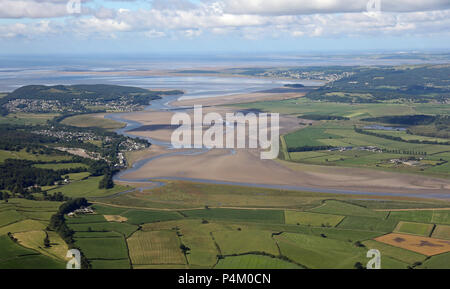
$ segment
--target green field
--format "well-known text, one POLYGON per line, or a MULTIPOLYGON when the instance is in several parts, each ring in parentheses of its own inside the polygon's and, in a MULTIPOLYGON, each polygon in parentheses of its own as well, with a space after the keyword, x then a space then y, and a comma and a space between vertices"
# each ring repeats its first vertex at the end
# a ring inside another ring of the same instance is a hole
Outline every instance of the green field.
POLYGON ((28 125, 40 125, 44 124, 49 120, 53 119, 54 117, 59 116, 59 114, 53 113, 38 113, 40 114, 32 113, 11 113, 6 116, 4 116, 0 117, 0 124, 5 124, 28 125))
POLYGON ((93 260, 90 262, 92 269, 130 269, 131 267, 129 260, 125 259, 122 259, 118 260, 93 260))
POLYGON ((288 262, 277 258, 273 258, 268 256, 254 255, 244 255, 240 256, 225 257, 224 259, 220 259, 216 266, 213 268, 218 269, 301 269, 303 268, 293 263, 288 262))
MULTIPOLYGON (((387 256, 389 257, 408 264, 413 264, 417 262, 423 262, 426 258, 426 256, 421 254, 400 248, 392 246, 379 242, 372 240, 368 240, 363 242, 363 243, 367 248, 379 250, 383 260, 383 256, 387 256)), ((382 266, 383 268, 383 263, 382 266)))
POLYGON ((347 229, 363 230, 379 232, 383 233, 384 232, 389 232, 393 231, 398 221, 389 219, 387 220, 378 218, 370 217, 351 216, 347 216, 338 226, 338 228, 347 229))
POLYGON ((311 212, 321 213, 328 214, 349 215, 353 216, 374 217, 384 217, 387 213, 380 212, 376 212, 365 207, 346 202, 339 201, 333 200, 328 200, 318 207, 312 209, 311 212))
POLYGON ((403 221, 399 222, 395 230, 394 231, 398 233, 403 233, 416 235, 428 237, 433 229, 434 225, 430 224, 407 222, 403 221))
POLYGON ((450 211, 442 210, 416 210, 414 211, 403 211, 391 212, 389 218, 392 219, 396 219, 406 221, 410 221, 427 223, 446 224, 450 224, 450 211))
MULTIPOLYGON (((293 149, 301 147, 320 147, 327 146, 352 148, 341 151, 332 151, 324 149, 313 151, 289 152, 287 160, 309 164, 342 166, 353 167, 363 167, 381 170, 388 170, 401 172, 436 175, 442 177, 448 177, 448 163, 450 159, 446 154, 439 155, 450 150, 450 145, 410 143, 393 140, 365 134, 361 134, 354 131, 352 122, 348 121, 343 121, 340 123, 320 123, 288 134, 283 137, 288 147, 284 149, 293 149), (406 164, 406 159, 411 157, 420 158, 422 159, 412 165, 406 164), (382 152, 378 152, 361 149, 369 146, 375 147, 386 151, 382 152), (395 159, 405 159, 405 163, 401 164, 390 162, 395 159)), ((431 138, 408 135, 404 140, 426 140, 431 141, 431 138)), ((375 131, 380 134, 385 134, 385 132, 375 131)))
POLYGON ((307 127, 296 132, 289 134, 285 136, 285 140, 288 148, 292 148, 306 146, 318 146, 325 145, 329 144, 328 140, 336 140, 335 145, 339 144, 343 146, 347 144, 344 142, 340 142, 341 136, 328 133, 325 128, 311 127, 307 127))
POLYGON ((20 213, 15 210, 6 210, 0 212, 0 227, 2 227, 10 224, 15 223, 25 218, 20 214, 20 213))
POLYGON ((48 193, 60 192, 69 197, 102 197, 116 194, 117 193, 129 190, 130 188, 123 186, 119 185, 115 185, 113 189, 99 189, 99 182, 104 177, 101 176, 97 177, 89 177, 88 179, 77 181, 72 182, 68 184, 49 190, 48 193))
POLYGON ((352 268, 355 263, 359 261, 363 262, 365 259, 365 249, 355 247, 352 243, 320 237, 301 234, 288 233, 284 233, 275 237, 281 250, 281 253, 298 263, 310 268, 352 268))
POLYGON ((424 262, 419 268, 428 269, 450 269, 450 261, 449 263, 450 257, 450 253, 445 253, 443 254, 437 255, 432 257, 424 262))
POLYGON ((0 248, 3 248, 0 251, 0 269, 61 269, 65 268, 65 262, 59 261, 54 259, 40 254, 36 251, 22 247, 11 240, 8 236, 4 235, 0 237, 0 248))
POLYGON ((13 234, 14 238, 18 239, 18 244, 24 247, 29 248, 38 252, 43 255, 50 257, 58 261, 62 262, 66 261, 65 257, 68 250, 68 246, 60 236, 56 232, 50 231, 45 231, 37 230, 35 231, 31 231, 13 234), (47 235, 50 243, 50 247, 45 247, 44 240, 47 235))
MULTIPOLYGON (((382 251, 382 269, 431 266, 446 266, 444 262, 435 256, 427 260, 420 254, 374 241, 376 237, 395 231, 403 233, 430 234, 434 223, 421 223, 400 219, 432 219, 434 215, 439 220, 446 220, 448 211, 427 211, 377 212, 368 207, 379 208, 380 204, 368 200, 342 201, 328 199, 309 211, 245 209, 212 209, 172 211, 142 210, 109 206, 105 204, 94 204, 97 214, 68 218, 66 222, 74 232, 75 247, 79 248, 88 259, 93 269, 114 268, 279 268, 287 269, 312 268, 353 268, 357 262, 366 264, 367 260, 365 254, 371 247, 382 251), (124 223, 107 222, 102 215, 115 215, 127 218, 124 223), (180 248, 181 243, 189 248, 185 257, 180 248), (419 224, 418 228, 409 228, 408 224, 419 224), (141 225, 140 231, 133 223, 141 225)), ((41 244, 46 221, 36 227, 36 220, 23 220, 18 222, 25 231, 15 234, 22 245, 32 249, 41 258, 46 256, 57 262, 62 262, 61 256, 66 247, 59 245, 48 251, 43 249, 41 244), (33 222, 27 227, 21 222, 33 222)), ((60 203, 31 201, 22 199, 11 199, 9 204, 0 204, 0 213, 18 210, 16 216, 24 218, 20 210, 35 214, 46 213, 57 209, 60 203)), ((394 201, 385 201, 385 208, 389 205, 400 208, 433 206, 434 204, 394 201)), ((439 224, 433 231, 433 237, 445 239, 448 228, 439 224)), ((0 228, 14 229, 12 224, 0 228)), ((7 262, 7 266, 15 266, 7 262)))
POLYGON ((344 216, 333 215, 329 214, 321 214, 305 212, 289 211, 285 211, 285 220, 286 224, 295 224, 315 226, 333 227, 340 223, 344 218, 344 216))
POLYGON ((426 109, 433 106, 430 104, 425 104, 416 106, 412 105, 398 104, 362 104, 362 103, 350 105, 344 103, 322 102, 311 101, 311 100, 304 98, 295 98, 297 99, 292 99, 277 101, 266 101, 233 105, 234 106, 247 109, 257 109, 268 112, 299 115, 310 114, 330 115, 354 118, 373 117, 388 115, 396 115, 413 114, 418 109, 426 109))
POLYGON ((46 164, 37 164, 33 166, 35 167, 45 169, 60 170, 67 169, 84 168, 88 168, 88 166, 84 164, 80 163, 50 163, 46 164))
POLYGON ((222 255, 227 255, 240 254, 254 252, 263 252, 274 255, 278 255, 279 253, 278 249, 274 240, 271 235, 272 233, 268 231, 252 230, 244 230, 240 231, 236 230, 237 231, 221 231, 213 232, 213 236, 221 251, 222 255))
POLYGON ((42 222, 28 219, 26 220, 20 221, 6 226, 0 227, 0 236, 8 233, 26 232, 36 230, 43 230, 46 228, 46 224, 42 222))
MULTIPOLYGON (((352 200, 344 201, 328 199, 309 211, 276 210, 222 209, 183 210, 176 211, 139 210, 132 208, 111 207, 104 204, 93 205, 100 214, 128 217, 127 223, 116 223, 102 222, 101 215, 84 217, 86 221, 71 220, 70 227, 76 231, 75 238, 88 243, 95 239, 118 239, 118 230, 108 226, 127 226, 131 223, 140 224, 142 229, 127 234, 123 232, 126 237, 133 268, 182 268, 186 266, 193 268, 353 268, 356 262, 367 263, 366 252, 373 247, 382 251, 382 268, 388 269, 412 267, 426 261, 424 256, 420 254, 374 241, 376 237, 398 230, 403 233, 409 233, 402 219, 427 218, 431 221, 436 212, 437 219, 446 219, 446 211, 431 211, 377 212, 370 208, 403 208, 436 207, 435 202, 427 203, 399 201, 384 201, 380 203, 368 200, 352 200), (189 249, 185 258, 179 247, 182 243, 189 249)), ((422 224, 429 235, 434 223, 422 224)), ((432 232, 446 235, 446 228, 432 232)), ((97 265, 98 269, 107 265, 97 265)))
POLYGON ((112 259, 114 260, 121 259, 128 260, 128 252, 127 248, 126 243, 123 237, 113 237, 109 238, 81 238, 75 239, 74 246, 79 247, 88 259, 112 259))
MULTIPOLYGON (((300 118, 310 115, 323 115, 329 117, 345 117, 349 120, 328 120, 316 121, 311 125, 304 126, 281 137, 282 149, 281 154, 285 160, 307 164, 352 167, 363 167, 372 169, 429 175, 446 178, 450 177, 449 172, 450 157, 446 155, 437 155, 450 151, 449 139, 441 137, 430 137, 407 133, 403 131, 367 130, 382 136, 376 136, 355 132, 354 127, 362 127, 371 124, 360 120, 366 118, 396 115, 397 116, 418 114, 426 112, 428 114, 448 114, 448 104, 440 108, 430 103, 417 104, 403 103, 375 103, 371 104, 359 103, 352 104, 314 101, 304 98, 298 98, 278 101, 267 101, 252 103, 238 104, 233 106, 245 109, 254 109, 269 112, 275 112, 299 117, 299 123, 303 122, 300 118), (412 165, 405 165, 391 164, 391 160, 411 157, 412 156, 424 158, 419 163, 412 165), (325 147, 351 147, 351 150, 339 151, 329 151, 325 147), (372 146, 385 151, 379 152, 365 150, 360 148, 372 146), (412 141, 439 142, 443 144, 412 143, 412 141), (402 140, 393 140, 392 137, 398 137, 402 140), (313 151, 309 151, 312 147, 316 147, 313 151), (310 148, 305 151, 305 147, 310 148)), ((414 134, 424 130, 414 127, 414 134)))
POLYGON ((434 238, 450 240, 450 226, 444 225, 437 225, 434 231, 433 232, 432 237, 434 238))
POLYGON ((280 210, 254 210, 238 209, 240 210, 232 209, 205 209, 203 210, 199 210, 179 211, 184 215, 189 218, 200 218, 208 220, 242 220, 254 222, 264 222, 277 223, 284 224, 284 212, 280 210))
POLYGON ((320 205, 321 200, 328 198, 342 198, 342 196, 310 192, 289 191, 263 188, 251 188, 238 186, 211 184, 206 184, 194 182, 180 181, 164 181, 167 185, 151 190, 147 191, 143 194, 139 192, 134 192, 108 199, 107 203, 129 207, 133 207, 171 209, 176 209, 199 208, 207 206, 212 208, 225 206, 246 208, 250 207, 259 208, 275 208, 279 207, 282 210, 289 208, 300 210, 306 210, 320 205))
POLYGON ((432 215, 431 222, 439 224, 449 224, 450 226, 450 210, 444 211, 434 210, 432 215))
POLYGON ((96 127, 105 129, 109 130, 113 130, 118 129, 124 127, 124 124, 116 121, 107 119, 95 114, 85 114, 81 115, 73 116, 63 119, 62 123, 66 125, 78 127, 96 127))
POLYGON ((97 215, 86 215, 71 217, 67 217, 66 219, 66 223, 69 224, 76 224, 95 223, 101 223, 106 222, 106 220, 103 215, 97 215))
POLYGON ((4 162, 7 159, 21 159, 34 161, 47 162, 59 161, 70 160, 71 158, 70 156, 59 154, 44 155, 40 154, 34 154, 30 152, 26 152, 26 150, 14 151, 0 150, 0 162, 4 162))
POLYGON ((125 212, 129 210, 130 209, 125 208, 121 208, 109 206, 99 205, 100 204, 95 204, 91 206, 95 211, 97 213, 103 215, 120 215, 125 212))
POLYGON ((129 210, 119 215, 127 218, 129 223, 138 225, 141 224, 154 222, 161 221, 166 221, 180 219, 183 217, 181 215, 175 212, 163 212, 159 211, 141 210, 129 210))
POLYGON ((394 211, 390 213, 389 218, 390 219, 395 219, 405 221, 413 221, 427 223, 431 223, 431 220, 433 215, 433 211, 425 210, 424 211, 418 210, 415 210, 411 211, 394 211))
POLYGON ((130 257, 133 264, 140 265, 165 264, 185 264, 186 262, 185 258, 180 248, 180 243, 174 231, 153 231, 147 232, 137 231, 127 240, 130 253, 130 257))
POLYGON ((391 136, 399 137, 407 141, 415 140, 420 141, 428 141, 444 143, 448 143, 449 141, 448 139, 431 137, 409 134, 407 132, 403 131, 384 131, 380 134, 391 136))
POLYGON ((130 235, 137 230, 138 227, 134 225, 126 223, 106 222, 98 222, 94 223, 69 224, 69 227, 76 232, 90 232, 94 233, 99 232, 117 232, 125 236, 129 236, 130 235))

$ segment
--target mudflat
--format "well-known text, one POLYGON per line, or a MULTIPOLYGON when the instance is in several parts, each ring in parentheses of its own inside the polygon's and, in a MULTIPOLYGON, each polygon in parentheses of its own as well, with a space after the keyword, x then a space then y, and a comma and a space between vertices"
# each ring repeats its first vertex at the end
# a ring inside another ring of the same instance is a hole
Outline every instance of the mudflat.
MULTIPOLYGON (((258 184, 300 186, 307 187, 369 192, 437 194, 450 194, 450 180, 415 175, 387 172, 367 169, 309 165, 276 160, 260 160, 260 150, 240 149, 236 150, 224 149, 214 149, 202 154, 166 156, 154 160, 146 164, 139 169, 123 176, 127 179, 160 178, 161 179, 174 177, 258 184)), ((124 118, 140 122, 144 126, 129 133, 139 136, 144 136, 163 141, 170 142, 173 129, 169 129, 174 111, 146 111, 127 114, 124 118), (146 125, 160 126, 161 129, 145 129, 146 125)), ((214 98, 210 99, 198 99, 194 101, 201 105, 209 102, 210 106, 202 108, 204 113, 215 112, 222 114, 229 112, 236 112, 237 108, 220 105, 225 101, 221 98, 214 98)), ((296 117, 292 116, 280 115, 280 133, 285 133, 296 130, 302 127, 296 117)), ((138 157, 142 159, 167 154, 168 150, 154 146, 138 157)), ((230 95, 229 100, 239 101, 240 97, 230 95)), ((256 93, 249 98, 258 99, 260 93, 256 93)), ((178 105, 186 105, 188 101, 179 101, 178 105)), ((192 116, 193 111, 188 109, 187 113, 192 116)), ((188 100, 191 105, 194 100, 188 100)))
POLYGON ((316 166, 310 165, 299 165, 282 161, 266 160, 260 160, 259 150, 248 150, 244 149, 236 150, 234 154, 230 150, 222 149, 214 149, 200 155, 180 155, 161 158, 148 163, 136 171, 123 176, 128 179, 157 178, 161 179, 173 177, 214 180, 219 181, 251 183, 258 184, 278 185, 301 186, 315 188, 323 188, 356 191, 400 193, 446 193, 450 194, 450 182, 446 180, 424 177, 413 175, 383 172, 364 169, 316 166))

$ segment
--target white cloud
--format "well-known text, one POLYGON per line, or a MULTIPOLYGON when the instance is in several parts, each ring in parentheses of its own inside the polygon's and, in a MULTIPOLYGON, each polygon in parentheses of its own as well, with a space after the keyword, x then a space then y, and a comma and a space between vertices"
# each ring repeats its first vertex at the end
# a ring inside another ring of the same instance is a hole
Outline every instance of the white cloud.
POLYGON ((145 31, 144 35, 149 38, 161 38, 166 36, 166 33, 165 33, 161 31, 151 30, 146 32, 145 31))
MULTIPOLYGON (((327 0, 317 1, 295 0, 248 0, 244 1, 230 0, 205 0, 195 5, 185 0, 172 0, 165 4, 159 0, 153 2, 152 8, 129 9, 125 5, 120 8, 107 8, 99 6, 80 17, 68 17, 63 20, 57 19, 31 22, 26 24, 19 22, 15 24, 0 25, 0 37, 26 37, 31 38, 46 34, 63 35, 68 33, 84 36, 120 38, 120 33, 141 33, 148 38, 195 38, 208 33, 223 35, 231 34, 249 39, 288 37, 320 37, 406 35, 425 35, 434 34, 449 35, 448 29, 450 25, 450 10, 437 10, 448 5, 448 1, 436 0, 424 1, 410 0, 396 0, 389 2, 389 9, 406 11, 402 13, 386 12, 370 14, 359 11, 367 4, 366 0, 327 0), (403 2, 408 2, 408 7, 401 6, 403 2), (416 12, 407 12, 408 9, 416 12)), ((7 18, 16 17, 47 18, 64 16, 66 0, 0 0, 0 17, 7 18), (22 6, 25 2, 33 4, 28 7, 22 6), (47 12, 43 8, 48 7, 47 12)))
POLYGON ((298 15, 323 13, 341 13, 362 12, 367 11, 368 2, 373 1, 379 1, 381 7, 381 11, 388 12, 408 12, 446 9, 450 8, 450 1, 446 0, 356 0, 314 0, 316 1, 307 0, 224 0, 224 11, 235 14, 281 15, 298 15))
MULTIPOLYGON (((0 0, 0 18, 49 18, 62 17, 72 15, 68 8, 67 8, 69 0, 0 0)), ((79 0, 81 4, 81 14, 87 14, 93 12, 84 4, 93 0, 79 0)))
POLYGON ((35 23, 26 24, 20 23, 5 25, 0 26, 0 38, 16 38, 33 39, 37 38, 41 36, 47 36, 58 32, 57 31, 56 26, 52 25, 50 21, 46 20, 42 20, 35 23))

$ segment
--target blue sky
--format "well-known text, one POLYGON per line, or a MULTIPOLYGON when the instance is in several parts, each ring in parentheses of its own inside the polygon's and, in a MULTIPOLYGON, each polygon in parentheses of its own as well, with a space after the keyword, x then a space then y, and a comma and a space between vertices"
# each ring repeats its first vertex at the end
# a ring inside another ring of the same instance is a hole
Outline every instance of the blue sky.
POLYGON ((139 0, 81 0, 81 13, 69 13, 66 2, 78 0, 0 0, 0 54, 19 53, 39 54, 44 53, 161 53, 208 52, 305 52, 379 50, 447 50, 450 46, 450 0, 420 0, 318 0, 314 1, 300 0, 139 0))

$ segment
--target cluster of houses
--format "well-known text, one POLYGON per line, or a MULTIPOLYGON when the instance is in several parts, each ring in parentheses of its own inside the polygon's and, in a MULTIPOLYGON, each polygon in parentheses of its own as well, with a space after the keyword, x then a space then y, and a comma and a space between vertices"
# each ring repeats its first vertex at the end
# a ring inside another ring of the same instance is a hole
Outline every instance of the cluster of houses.
POLYGON ((70 217, 74 217, 78 215, 84 215, 91 214, 95 214, 95 211, 92 209, 88 207, 83 207, 67 214, 70 217))
POLYGON ((86 107, 90 106, 95 107, 103 107, 107 110, 122 112, 131 112, 139 109, 141 105, 133 103, 130 99, 126 99, 113 101, 109 101, 80 99, 74 99, 69 103, 63 103, 59 100, 37 99, 21 99, 19 98, 10 100, 5 106, 10 112, 28 112, 32 113, 53 112, 80 112, 84 111, 86 107))
POLYGON ((421 165, 420 160, 424 159, 422 158, 417 159, 419 160, 415 159, 411 160, 412 159, 407 160, 397 159, 392 159, 391 158, 390 163, 397 165, 404 165, 413 166, 417 166, 421 165))
POLYGON ((79 132, 73 131, 53 130, 55 128, 53 127, 50 129, 36 131, 33 133, 46 136, 55 137, 61 140, 68 141, 76 140, 85 142, 87 141, 91 141, 102 140, 102 138, 90 132, 79 132))
POLYGON ((37 99, 39 100, 29 99, 14 99, 5 104, 5 106, 10 112, 41 112, 39 113, 46 112, 60 112, 64 111, 64 108, 58 100, 45 100, 37 99))
POLYGON ((302 79, 303 80, 319 80, 329 82, 333 82, 355 74, 351 72, 333 73, 328 73, 325 71, 306 71, 292 70, 282 71, 276 70, 274 71, 270 71, 264 72, 261 76, 280 78, 302 79))
POLYGON ((383 152, 383 150, 382 149, 375 146, 365 146, 354 148, 351 146, 348 146, 344 147, 337 147, 329 149, 328 151, 336 151, 343 152, 355 149, 355 150, 362 151, 378 152, 379 153, 383 152))

